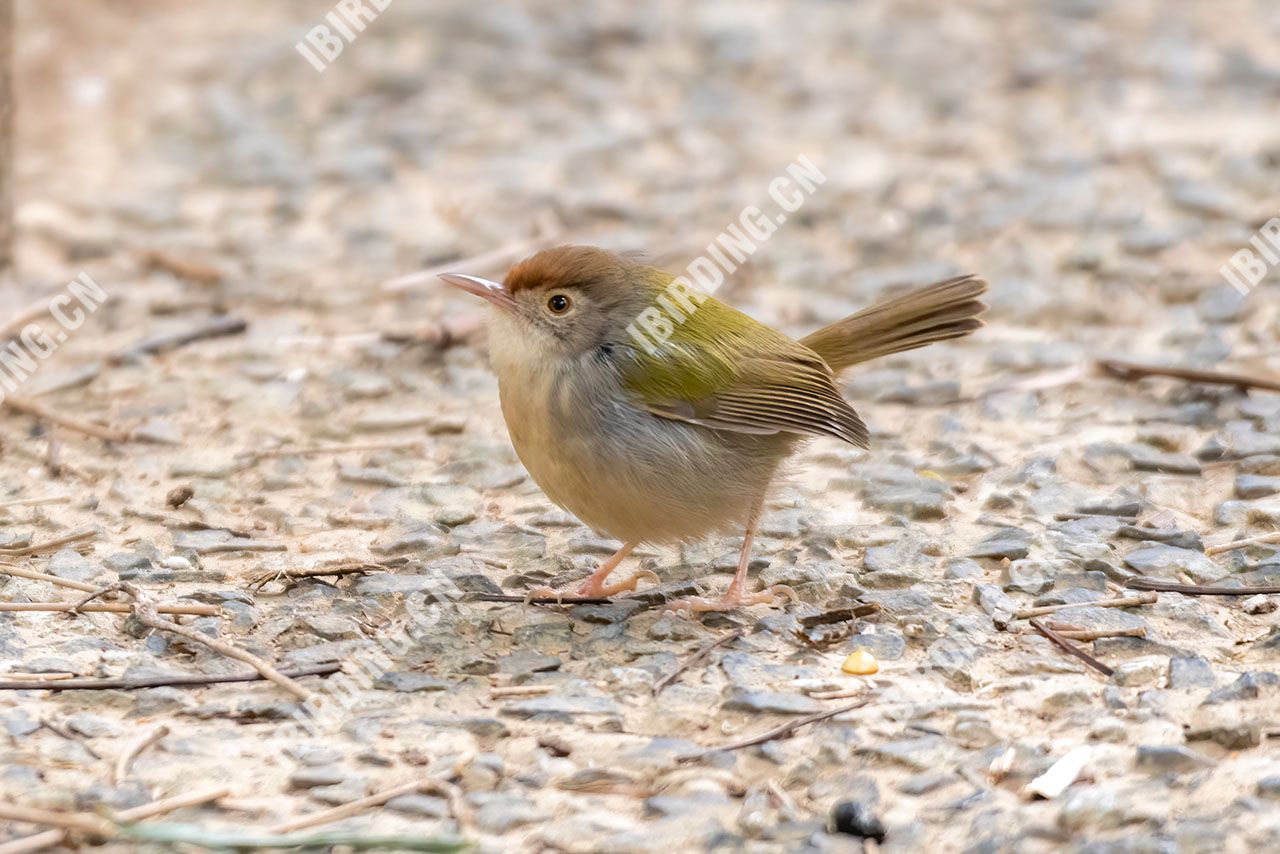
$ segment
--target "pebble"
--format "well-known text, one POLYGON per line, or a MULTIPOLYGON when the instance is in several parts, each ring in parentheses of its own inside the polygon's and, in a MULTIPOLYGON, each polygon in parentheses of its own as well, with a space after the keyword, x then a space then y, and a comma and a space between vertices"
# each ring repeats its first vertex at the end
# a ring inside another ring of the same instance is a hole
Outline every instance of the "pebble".
POLYGON ((833 805, 831 817, 831 826, 838 833, 849 835, 864 839, 872 839, 879 843, 883 843, 887 836, 887 828, 871 806, 861 801, 843 801, 833 805))
POLYGON ((105 575, 106 569, 102 564, 85 557, 73 548, 65 547, 52 554, 46 570, 49 574, 75 581, 86 583, 100 579, 105 575))
POLYGON ((1257 795, 1268 799, 1280 801, 1280 774, 1275 774, 1261 778, 1256 785, 1255 790, 1257 795))
POLYGON ((1136 767, 1153 773, 1188 773, 1205 770, 1215 765, 1211 759, 1180 745, 1144 745, 1137 748, 1136 759, 1136 767))
POLYGON ((1075 833, 1090 830, 1110 830, 1121 826, 1124 820, 1124 815, 1118 796, 1113 790, 1096 786, 1071 787, 1063 796, 1063 800, 1056 819, 1058 826, 1067 831, 1075 833))
POLYGON ((1145 656, 1118 664, 1114 669, 1112 680, 1118 685, 1126 687, 1148 686, 1156 684, 1169 667, 1166 660, 1158 656, 1145 656))
POLYGON ((1200 552, 1190 549, 1179 548, 1159 543, 1148 543, 1126 555, 1124 561, 1126 566, 1143 575, 1176 580, 1180 574, 1185 574, 1199 584, 1210 584, 1226 576, 1228 571, 1200 552))
POLYGON ((972 558, 983 558, 1017 560, 1028 557, 1032 538, 1029 532, 1016 528, 1006 528, 994 532, 972 548, 966 556, 972 558))
POLYGON ((824 706, 817 701, 799 694, 756 691, 743 691, 732 694, 724 703, 722 708, 726 711, 742 711, 760 714, 810 714, 821 710, 824 706))
POLYGON ((542 719, 552 721, 568 721, 581 716, 616 715, 620 709, 611 698, 579 696, 581 697, 548 695, 519 701, 503 706, 500 710, 500 714, 521 719, 542 719))
POLYGON ((1267 476, 1247 474, 1238 474, 1235 480, 1234 487, 1234 493, 1237 498, 1247 500, 1262 498, 1280 493, 1280 476, 1267 476))
POLYGON ((1241 700, 1249 700, 1280 695, 1280 675, 1270 672, 1247 672, 1242 674, 1233 682, 1210 693, 1203 704, 1210 705, 1241 700))
POLYGON ((439 678, 428 674, 408 671, 390 671, 382 674, 375 680, 374 687, 386 690, 391 690, 404 693, 422 692, 449 691, 455 687, 455 683, 451 680, 439 678))
POLYGON ((1191 655, 1170 657, 1168 671, 1168 688, 1173 689, 1212 688, 1216 683, 1216 678, 1211 665, 1208 660, 1200 656, 1191 655))

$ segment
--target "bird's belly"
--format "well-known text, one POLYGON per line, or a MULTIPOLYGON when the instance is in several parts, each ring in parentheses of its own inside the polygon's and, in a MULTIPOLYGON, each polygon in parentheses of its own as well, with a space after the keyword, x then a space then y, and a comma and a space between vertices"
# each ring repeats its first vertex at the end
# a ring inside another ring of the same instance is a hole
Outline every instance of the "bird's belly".
POLYGON ((532 477, 551 500, 599 532, 625 542, 671 543, 692 540, 740 527, 767 490, 778 465, 794 443, 791 437, 731 434, 660 418, 623 404, 573 406, 570 425, 546 403, 554 396, 505 386, 502 390, 503 409, 515 450, 532 477))

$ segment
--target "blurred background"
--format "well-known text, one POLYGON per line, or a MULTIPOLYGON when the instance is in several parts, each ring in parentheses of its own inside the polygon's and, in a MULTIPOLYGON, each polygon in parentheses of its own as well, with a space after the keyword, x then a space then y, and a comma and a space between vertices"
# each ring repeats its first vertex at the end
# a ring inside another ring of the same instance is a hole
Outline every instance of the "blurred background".
MULTIPOLYGON (((26 297, 90 266, 130 300, 155 298, 176 285, 138 262, 138 250, 162 249, 221 270, 216 296, 228 302, 323 307, 304 325, 334 331, 437 315, 445 298, 432 285, 391 300, 377 286, 384 278, 508 246, 550 222, 560 239, 649 251, 680 268, 748 204, 765 202, 768 180, 803 152, 831 179, 731 284, 733 300, 802 327, 830 314, 823 301, 861 301, 887 287, 972 269, 994 280, 999 316, 1024 331, 1052 328, 1056 341, 1084 341, 1082 326, 1123 327, 1126 345, 1156 347, 1151 323, 1167 303, 1178 322, 1194 323, 1195 305, 1221 301, 1219 268, 1280 205, 1280 68, 1274 56, 1280 9, 1260 0, 1144 2, 802 2, 502 3, 395 0, 320 74, 293 47, 334 8, 326 2, 141 2, 137 0, 18 0, 16 29, 18 290, 26 297)), ((1210 343, 1188 341, 1196 355, 1221 356, 1210 343)))

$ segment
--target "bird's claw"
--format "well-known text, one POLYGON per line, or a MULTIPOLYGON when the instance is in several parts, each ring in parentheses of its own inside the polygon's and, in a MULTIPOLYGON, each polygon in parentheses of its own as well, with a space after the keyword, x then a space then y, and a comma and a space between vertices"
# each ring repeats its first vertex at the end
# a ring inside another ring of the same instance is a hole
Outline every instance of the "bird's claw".
POLYGON ((661 583, 661 579, 654 572, 647 570, 639 570, 629 579, 609 585, 590 578, 577 588, 576 594, 583 597, 593 597, 608 598, 623 592, 631 592, 637 589, 639 581, 643 578, 648 578, 656 584, 661 583))
POLYGON ((761 604, 776 604, 778 594, 785 595, 790 602, 799 602, 799 595, 788 585, 775 585, 762 591, 751 593, 745 593, 731 589, 719 599, 714 600, 699 596, 686 597, 667 603, 666 608, 670 610, 686 610, 693 613, 730 611, 742 606, 761 604))
POLYGON ((525 596, 523 604, 528 605, 532 604, 532 600, 540 598, 554 598, 558 604, 562 604, 563 593, 546 585, 530 589, 525 596))
POLYGON ((648 570, 639 570, 631 578, 610 585, 589 577, 571 594, 544 585, 527 591, 524 601, 525 606, 531 604, 534 599, 554 599, 558 605, 571 604, 563 602, 566 595, 587 598, 608 598, 622 592, 635 591, 641 579, 648 579, 659 585, 662 581, 657 574, 648 570))

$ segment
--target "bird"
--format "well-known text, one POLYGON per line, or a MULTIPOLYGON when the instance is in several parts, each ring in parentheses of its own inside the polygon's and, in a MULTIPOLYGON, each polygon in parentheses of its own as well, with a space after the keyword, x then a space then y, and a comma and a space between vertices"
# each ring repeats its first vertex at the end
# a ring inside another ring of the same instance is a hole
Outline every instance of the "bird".
POLYGON ((795 340, 719 300, 682 278, 629 256, 582 244, 546 248, 513 265, 501 283, 466 274, 441 273, 440 280, 489 302, 489 362, 497 377, 501 409, 516 456, 549 499, 595 531, 622 543, 575 591, 581 597, 607 597, 635 588, 641 575, 610 584, 607 578, 638 545, 678 545, 740 531, 744 536, 734 577, 720 598, 690 597, 670 605, 699 613, 776 601, 776 590, 747 592, 747 571, 764 504, 783 464, 803 442, 822 436, 865 449, 869 444, 868 427, 840 391, 839 378, 850 367, 880 357, 967 335, 983 327, 985 281, 971 274, 955 277, 890 298, 795 340))

